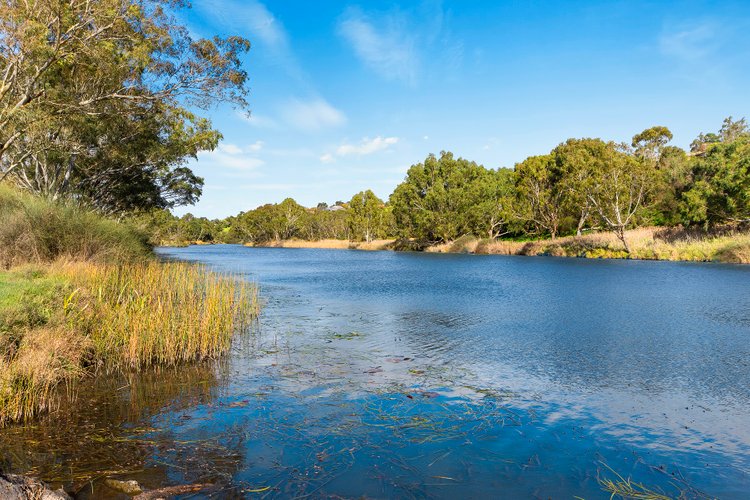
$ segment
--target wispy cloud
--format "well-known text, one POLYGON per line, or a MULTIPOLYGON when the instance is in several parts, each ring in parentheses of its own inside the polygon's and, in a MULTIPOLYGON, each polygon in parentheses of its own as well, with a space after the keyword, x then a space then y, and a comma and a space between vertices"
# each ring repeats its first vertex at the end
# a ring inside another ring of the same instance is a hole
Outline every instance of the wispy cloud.
POLYGON ((411 84, 415 84, 419 60, 415 45, 415 37, 410 32, 408 24, 403 15, 396 13, 384 16, 379 19, 366 15, 361 9, 354 7, 348 9, 341 18, 338 27, 339 34, 350 44, 359 58, 372 69, 388 80, 399 80, 411 84))
POLYGON ((281 115, 285 122, 290 125, 297 128, 308 131, 314 131, 326 128, 339 126, 345 124, 347 120, 345 114, 334 107, 322 98, 316 98, 306 101, 295 99, 290 100, 281 107, 281 115))
POLYGON ((715 23, 704 21, 699 23, 683 24, 664 28, 659 38, 659 48, 662 54, 690 62, 702 59, 710 55, 719 48, 721 42, 720 31, 715 23))
POLYGON ((335 161, 337 157, 342 157, 354 155, 359 156, 364 156, 373 154, 377 152, 386 150, 399 142, 399 137, 386 137, 378 136, 372 139, 366 137, 356 144, 344 143, 337 147, 334 152, 327 152, 319 158, 322 163, 331 163, 335 161))
POLYGON ((223 31, 229 30, 240 34, 247 35, 253 44, 258 46, 259 50, 267 54, 292 77, 301 82, 306 82, 308 79, 292 49, 290 38, 283 24, 262 2, 255 0, 202 0, 193 3, 193 7, 203 18, 208 20, 223 31))
POLYGON ((384 137, 378 136, 373 139, 365 138, 362 139, 359 144, 343 144, 336 149, 336 154, 339 156, 356 155, 368 155, 388 148, 392 145, 395 145, 399 141, 398 137, 384 137))
POLYGON ((464 54, 464 43, 450 31, 450 23, 451 14, 443 8, 441 0, 430 1, 426 0, 410 10, 391 10, 386 12, 366 11, 356 6, 347 8, 339 18, 337 32, 363 63, 386 80, 397 81, 413 86, 417 84, 424 71, 433 68, 438 68, 442 75, 457 73, 462 63, 464 54))
POLYGON ((252 126, 257 128, 264 129, 278 129, 279 127, 277 120, 265 115, 260 115, 255 113, 249 114, 242 112, 238 112, 237 116, 252 126))
POLYGON ((235 170, 253 170, 265 164, 263 160, 250 155, 259 151, 263 144, 259 141, 255 143, 244 147, 229 143, 222 143, 213 151, 199 152, 198 159, 201 164, 210 166, 212 168, 220 170, 232 169, 235 170))

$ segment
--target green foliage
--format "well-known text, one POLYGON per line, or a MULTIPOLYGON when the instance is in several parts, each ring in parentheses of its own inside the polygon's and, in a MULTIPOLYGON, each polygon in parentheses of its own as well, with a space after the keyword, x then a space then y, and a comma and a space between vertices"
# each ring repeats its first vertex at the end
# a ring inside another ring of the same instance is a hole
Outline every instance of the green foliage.
POLYGON ((239 59, 249 48, 249 42, 239 37, 196 39, 170 12, 187 4, 177 0, 99 0, 95 2, 61 2, 34 0, 23 2, 6 2, 0 6, 0 71, 4 76, 0 92, 0 180, 10 179, 20 187, 51 199, 73 198, 106 213, 119 215, 133 210, 163 208, 196 202, 204 182, 184 165, 200 151, 215 148, 221 135, 207 121, 189 110, 206 109, 219 101, 246 107, 246 74, 239 59))
POLYGON ((241 214, 238 218, 239 231, 245 236, 245 241, 260 242, 276 241, 284 239, 288 239, 298 236, 302 230, 307 210, 290 197, 277 204, 268 204, 251 211, 241 214))
POLYGON ((631 145, 634 149, 637 157, 657 161, 661 154, 661 149, 673 138, 673 134, 667 127, 661 126, 654 126, 643 131, 632 138, 631 145))
POLYGON ((553 239, 558 235, 564 214, 564 205, 567 192, 561 181, 562 175, 558 168, 553 155, 534 156, 530 157, 515 166, 516 182, 516 193, 515 216, 531 225, 532 231, 537 234, 548 233, 553 239))
POLYGON ((370 189, 354 195, 349 203, 338 201, 331 207, 326 202, 308 209, 289 198, 277 204, 269 204, 216 222, 187 215, 179 219, 164 211, 153 212, 148 226, 156 242, 267 242, 295 238, 307 240, 336 239, 369 241, 374 238, 399 237, 393 248, 418 249, 429 243, 450 242, 462 237, 486 238, 483 247, 504 236, 521 241, 547 235, 553 238, 603 229, 613 231, 621 241, 613 252, 628 252, 625 230, 647 225, 665 226, 742 224, 750 221, 750 134, 744 120, 727 119, 713 142, 692 155, 668 143, 673 134, 664 126, 651 127, 633 137, 632 147, 595 138, 567 139, 548 154, 526 158, 512 169, 489 169, 448 152, 428 156, 424 162, 412 166, 385 204, 370 189))
POLYGON ((431 241, 449 241, 471 231, 471 214, 482 201, 480 184, 488 178, 486 168, 462 158, 455 159, 452 153, 442 151, 439 159, 431 154, 424 162, 412 166, 408 171, 405 181, 397 187, 390 198, 396 223, 402 236, 431 241))
POLYGON ((347 222, 350 229, 352 238, 357 240, 369 242, 376 238, 385 236, 385 232, 387 227, 387 217, 388 213, 383 202, 370 189, 356 194, 352 198, 349 203, 347 222))
POLYGON ((724 222, 750 222, 750 137, 744 135, 731 142, 721 142, 710 147, 704 155, 694 160, 692 170, 693 183, 683 194, 683 211, 685 219, 689 222, 712 225, 724 222))

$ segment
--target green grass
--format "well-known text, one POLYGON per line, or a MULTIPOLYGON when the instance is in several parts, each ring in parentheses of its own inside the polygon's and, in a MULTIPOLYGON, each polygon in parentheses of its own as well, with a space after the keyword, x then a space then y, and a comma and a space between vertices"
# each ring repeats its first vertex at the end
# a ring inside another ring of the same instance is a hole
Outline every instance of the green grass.
POLYGON ((72 387, 83 375, 112 371, 138 370, 151 365, 175 366, 184 363, 218 357, 229 349, 233 334, 242 329, 258 313, 257 288, 231 276, 213 273, 200 266, 180 263, 162 263, 155 260, 144 236, 132 227, 70 204, 61 204, 24 194, 0 184, 0 357, 0 425, 13 421, 24 421, 53 408, 59 403, 62 386, 72 387))
POLYGON ((232 276, 213 273, 202 267, 183 263, 161 263, 152 261, 145 263, 111 265, 82 262, 18 268, 9 272, 0 272, 0 425, 12 421, 26 420, 55 407, 59 400, 59 386, 70 386, 87 373, 135 370, 154 365, 169 366, 219 357, 229 349, 233 334, 246 328, 248 322, 258 314, 257 290, 254 286, 240 282, 232 276))

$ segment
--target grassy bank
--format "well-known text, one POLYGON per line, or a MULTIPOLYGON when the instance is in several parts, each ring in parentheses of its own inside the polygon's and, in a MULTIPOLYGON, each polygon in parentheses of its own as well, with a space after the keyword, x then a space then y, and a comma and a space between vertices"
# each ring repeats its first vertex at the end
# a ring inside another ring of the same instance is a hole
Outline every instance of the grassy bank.
POLYGON ((685 261, 711 261, 733 263, 750 263, 750 233, 721 230, 710 233, 698 230, 690 230, 674 228, 640 228, 626 232, 626 238, 631 248, 630 254, 613 233, 597 233, 578 237, 574 236, 558 238, 554 240, 542 240, 522 242, 503 240, 481 240, 471 237, 465 237, 449 243, 428 247, 426 251, 439 252, 534 256, 539 255, 586 258, 600 258, 685 261))
POLYGON ((370 242, 361 242, 345 240, 329 239, 310 241, 298 239, 272 241, 261 243, 249 243, 245 245, 247 246, 281 248, 307 248, 330 249, 380 250, 390 250, 395 240, 385 239, 374 240, 370 242))
POLYGON ((258 313, 257 289, 229 275, 217 274, 197 265, 158 262, 152 255, 144 237, 134 229, 72 206, 65 206, 21 194, 0 185, 0 263, 4 270, 0 270, 0 425, 13 421, 26 420, 56 407, 63 388, 73 389, 74 383, 85 376, 113 371, 137 370, 152 365, 173 365, 218 357, 229 349, 232 335, 258 313))
POLYGON ((423 244, 409 240, 377 240, 370 243, 331 239, 327 240, 309 241, 294 239, 247 245, 263 247, 377 250, 422 250, 426 252, 537 256, 544 255, 564 257, 589 258, 691 261, 738 263, 750 263, 750 233, 724 229, 711 232, 678 228, 661 228, 654 227, 635 229, 627 232, 626 237, 631 248, 630 254, 613 233, 606 232, 544 240, 522 241, 480 239, 469 235, 450 242, 434 245, 423 244))

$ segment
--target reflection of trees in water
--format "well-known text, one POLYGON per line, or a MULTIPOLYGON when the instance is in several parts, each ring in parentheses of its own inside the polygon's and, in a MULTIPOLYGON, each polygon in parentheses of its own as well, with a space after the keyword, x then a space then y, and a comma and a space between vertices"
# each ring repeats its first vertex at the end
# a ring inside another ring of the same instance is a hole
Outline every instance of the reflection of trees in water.
POLYGON ((64 484, 75 489, 86 483, 103 477, 120 474, 137 480, 147 487, 157 487, 176 482, 214 481, 231 476, 241 459, 240 453, 211 441, 177 442, 168 428, 176 422, 169 422, 162 428, 155 428, 155 417, 166 411, 175 415, 186 409, 213 403, 226 380, 225 368, 220 362, 179 367, 175 369, 154 369, 142 373, 116 376, 103 375, 88 383, 81 384, 75 396, 66 398, 57 411, 25 426, 12 426, 0 431, 0 455, 3 469, 30 474, 57 485, 64 484), (189 467, 189 477, 182 477, 189 467))

